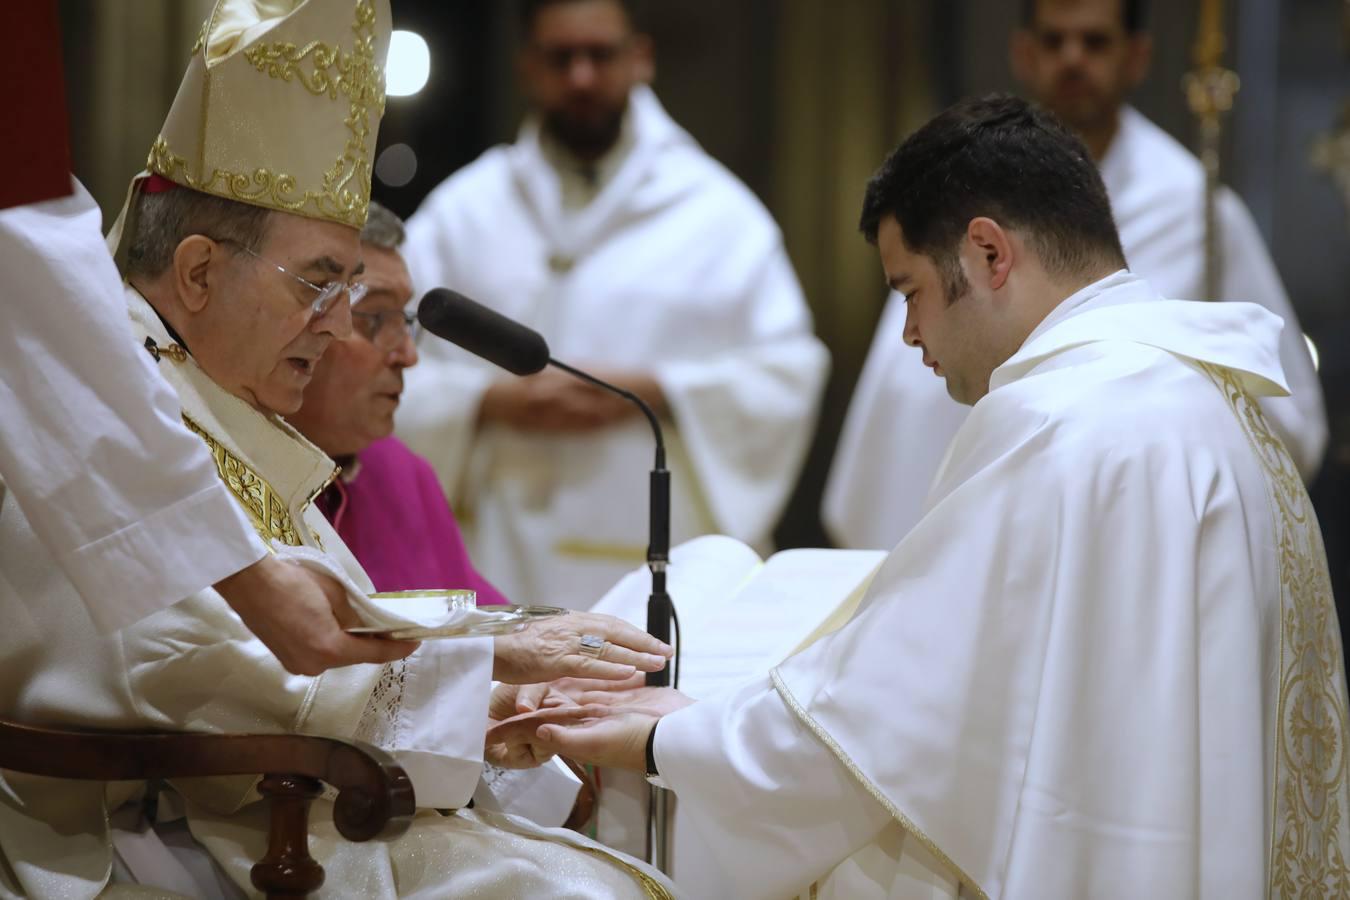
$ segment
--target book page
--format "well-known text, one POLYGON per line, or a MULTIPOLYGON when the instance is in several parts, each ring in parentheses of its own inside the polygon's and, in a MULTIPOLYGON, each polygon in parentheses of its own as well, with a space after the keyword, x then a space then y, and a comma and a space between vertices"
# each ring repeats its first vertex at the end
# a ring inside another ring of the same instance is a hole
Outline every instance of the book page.
MULTIPOLYGON (((681 690, 696 699, 763 675, 808 641, 846 623, 886 554, 880 551, 797 549, 780 552, 761 564, 752 548, 725 536, 708 536, 685 543, 673 551, 667 584, 681 622, 681 690)), ((644 627, 651 577, 645 569, 628 575, 595 608, 644 627)))

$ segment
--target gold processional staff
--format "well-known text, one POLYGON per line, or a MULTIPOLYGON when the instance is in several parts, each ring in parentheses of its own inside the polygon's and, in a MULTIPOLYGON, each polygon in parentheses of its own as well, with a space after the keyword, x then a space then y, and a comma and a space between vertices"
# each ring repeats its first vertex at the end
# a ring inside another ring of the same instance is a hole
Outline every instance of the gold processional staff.
POLYGON ((1205 232, 1205 298, 1212 300, 1219 298, 1222 267, 1222 245, 1216 209, 1217 195, 1220 185, 1220 154, 1222 131, 1221 117, 1231 110, 1241 83, 1236 73, 1223 67, 1222 60, 1226 45, 1223 16, 1224 8, 1223 0, 1202 0, 1198 32, 1193 54, 1195 68, 1183 81, 1191 110, 1199 121, 1200 155, 1206 177, 1204 200, 1205 232))

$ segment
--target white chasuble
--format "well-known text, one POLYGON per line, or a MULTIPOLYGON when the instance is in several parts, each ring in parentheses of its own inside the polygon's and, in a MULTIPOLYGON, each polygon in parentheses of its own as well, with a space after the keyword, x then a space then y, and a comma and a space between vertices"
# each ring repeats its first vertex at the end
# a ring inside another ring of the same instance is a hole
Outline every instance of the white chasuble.
MULTIPOLYGON (((409 223, 405 254, 418 290, 449 286, 543 333, 555 357, 580 368, 651 372, 666 395, 674 421, 665 424, 672 478, 672 545, 709 531, 728 534, 763 550, 792 489, 810 439, 828 359, 818 339, 776 226, 758 201, 669 118, 649 89, 640 86, 631 97, 622 159, 589 205, 569 210, 562 177, 544 149, 538 123, 528 121, 515 145, 494 149, 435 189, 409 223)), ((476 424, 481 395, 494 380, 509 376, 429 336, 420 342, 421 363, 406 374, 407 388, 398 419, 399 434, 434 466, 462 522, 474 561, 515 602, 589 607, 646 556, 648 477, 654 453, 650 429, 641 417, 595 432, 559 436, 476 424)))
POLYGON ((183 428, 177 398, 153 371, 153 361, 130 340, 121 279, 103 241, 99 208, 84 187, 72 178, 72 196, 0 211, 0 273, 5 315, 0 344, 0 472, 48 552, 86 599, 89 616, 106 632, 121 628, 261 559, 267 549, 247 523, 198 442, 183 428))
POLYGON ((760 680, 667 717, 656 730, 656 761, 684 813, 696 819, 732 896, 1084 898, 1350 897, 1350 784, 1346 778, 1346 696, 1338 628, 1317 523, 1294 465, 1254 398, 1281 393, 1277 318, 1253 304, 1165 301, 1123 270, 1067 299, 1000 369, 952 443, 927 513, 885 561, 852 619, 760 680))
MULTIPOLYGON (((16 505, 0 509, 0 595, 7 627, 0 635, 7 676, 0 687, 0 710, 24 722, 76 727, 244 732, 292 732, 368 740, 393 753, 412 778, 420 807, 456 808, 468 801, 480 776, 493 652, 490 639, 427 642, 407 660, 387 666, 350 666, 312 677, 289 675, 213 589, 202 591, 113 635, 101 635, 86 618, 76 590, 47 558, 16 505)), ((336 473, 332 461, 279 418, 262 414, 215 385, 171 337, 148 303, 129 287, 126 293, 138 345, 147 344, 158 356, 158 371, 178 395, 187 426, 205 441, 227 486, 278 557, 322 570, 345 584, 358 609, 371 588, 365 573, 311 502, 336 473)), ((552 859, 566 855, 580 897, 663 896, 664 887, 631 861, 587 846, 569 850, 585 840, 504 818, 495 824, 469 815, 419 817, 408 834, 393 842, 348 843, 332 835, 330 799, 313 804, 315 857, 331 872, 362 872, 369 889, 354 892, 331 875, 321 896, 449 896, 457 886, 496 883, 509 895, 537 893, 557 883, 552 859), (493 847, 524 847, 528 857, 514 866, 488 862, 493 847), (465 834, 460 854, 429 860, 422 851, 456 839, 465 834), (452 872, 446 866, 452 859, 466 868, 452 872)), ((101 785, 4 774, 0 792, 0 896, 94 897, 106 886, 113 866, 108 814, 128 793, 101 785)), ((189 779, 172 785, 187 802, 188 827, 240 889, 250 891, 249 869, 260 857, 266 831, 254 831, 266 817, 250 779, 189 779)))
MULTIPOLYGON (((1193 300, 1239 300, 1257 302, 1284 320, 1279 354, 1290 395, 1259 400, 1274 432, 1283 440, 1304 480, 1310 483, 1320 465, 1329 436, 1321 388, 1296 315, 1256 225, 1239 197, 1225 187, 1218 196, 1219 229, 1222 240, 1222 264, 1219 297, 1206 297, 1204 283, 1203 173, 1197 160, 1185 148, 1134 109, 1122 109, 1120 127, 1100 165, 1129 269, 1166 297, 1193 300)), ((894 294, 888 301, 848 413, 828 483, 821 514, 832 537, 841 547, 890 549, 921 517, 938 463, 968 410, 946 395, 944 382, 921 364, 919 352, 903 344, 904 299, 894 294)))

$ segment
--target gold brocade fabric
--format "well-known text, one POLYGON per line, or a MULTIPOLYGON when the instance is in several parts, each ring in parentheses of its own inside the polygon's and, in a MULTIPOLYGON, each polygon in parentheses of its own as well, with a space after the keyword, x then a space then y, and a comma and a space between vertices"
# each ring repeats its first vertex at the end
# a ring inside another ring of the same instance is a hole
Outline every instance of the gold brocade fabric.
POLYGON ((1286 449, 1270 429, 1256 400, 1240 386, 1229 370, 1202 363, 1203 369, 1223 392, 1261 462, 1271 490, 1278 547, 1281 590, 1281 636, 1272 806, 1273 822, 1268 894, 1276 898, 1350 898, 1350 869, 1346 862, 1350 843, 1350 785, 1347 781, 1347 699, 1342 649, 1322 539, 1308 494, 1286 449))
POLYGON ((385 107, 383 63, 387 55, 391 29, 388 0, 317 0, 262 3, 221 0, 203 27, 173 106, 149 153, 147 169, 181 185, 228 199, 360 228, 367 218, 377 129, 385 107))
POLYGON ((275 539, 288 546, 298 547, 303 543, 296 531, 292 518, 284 503, 271 486, 250 466, 232 453, 190 418, 185 415, 183 419, 186 426, 205 442, 214 460, 219 476, 244 509, 254 527, 266 543, 275 539))

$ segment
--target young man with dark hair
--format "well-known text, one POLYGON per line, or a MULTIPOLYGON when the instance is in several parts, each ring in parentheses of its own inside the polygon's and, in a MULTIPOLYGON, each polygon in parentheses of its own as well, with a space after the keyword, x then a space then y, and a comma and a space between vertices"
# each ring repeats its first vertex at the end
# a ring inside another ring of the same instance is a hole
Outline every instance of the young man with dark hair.
MULTIPOLYGON (((628 4, 614 0, 552 0, 528 5, 518 70, 531 110, 515 144, 492 149, 434 190, 409 222, 406 257, 418 291, 448 285, 544 333, 555 356, 636 393, 668 420, 674 541, 718 531, 766 549, 805 456, 828 363, 776 225, 757 199, 671 119, 648 85, 655 67, 650 39, 635 29, 628 4)), ((411 448, 431 461, 456 509, 463 511, 473 557, 513 600, 587 608, 644 559, 652 433, 634 405, 555 370, 514 379, 441 342, 423 342, 419 367, 409 371, 398 429, 411 448)))
MULTIPOLYGON (((1207 296, 1204 280, 1204 176, 1197 158, 1128 104, 1127 98, 1146 76, 1152 54, 1141 0, 1031 0, 1024 4, 1024 26, 1011 37, 1012 68, 1031 95, 1081 136, 1101 171, 1130 270, 1168 297, 1216 300, 1248 300, 1262 304, 1284 320, 1280 358, 1293 395, 1262 401, 1262 407, 1307 482, 1318 472, 1328 431, 1320 387, 1297 317, 1254 222, 1237 194, 1224 187, 1217 196, 1222 275, 1217 296, 1207 296)), ((843 546, 890 548, 920 517, 932 475, 967 412, 949 400, 902 345, 903 297, 891 297, 853 399, 828 484, 823 516, 833 538, 843 546), (878 478, 900 465, 911 479, 887 492, 874 490, 878 478)), ((1054 175, 1026 180, 1027 194, 1055 188, 1054 175)))
POLYGON ((1278 353, 1279 319, 1255 304, 1167 301, 1124 267, 1103 184, 1084 144, 1021 99, 993 97, 957 104, 902 143, 868 186, 862 226, 879 250, 888 284, 907 296, 904 336, 960 401, 975 404, 938 476, 928 513, 881 566, 848 622, 789 658, 764 678, 682 708, 668 689, 623 694, 623 702, 537 712, 496 728, 493 741, 646 772, 667 783, 719 867, 729 897, 1196 898, 1342 896, 1350 871, 1350 780, 1344 778, 1347 708, 1339 634, 1317 522, 1288 452, 1274 436, 1255 398, 1284 392, 1278 353), (1020 171, 1059 176, 1028 208, 1020 171))

